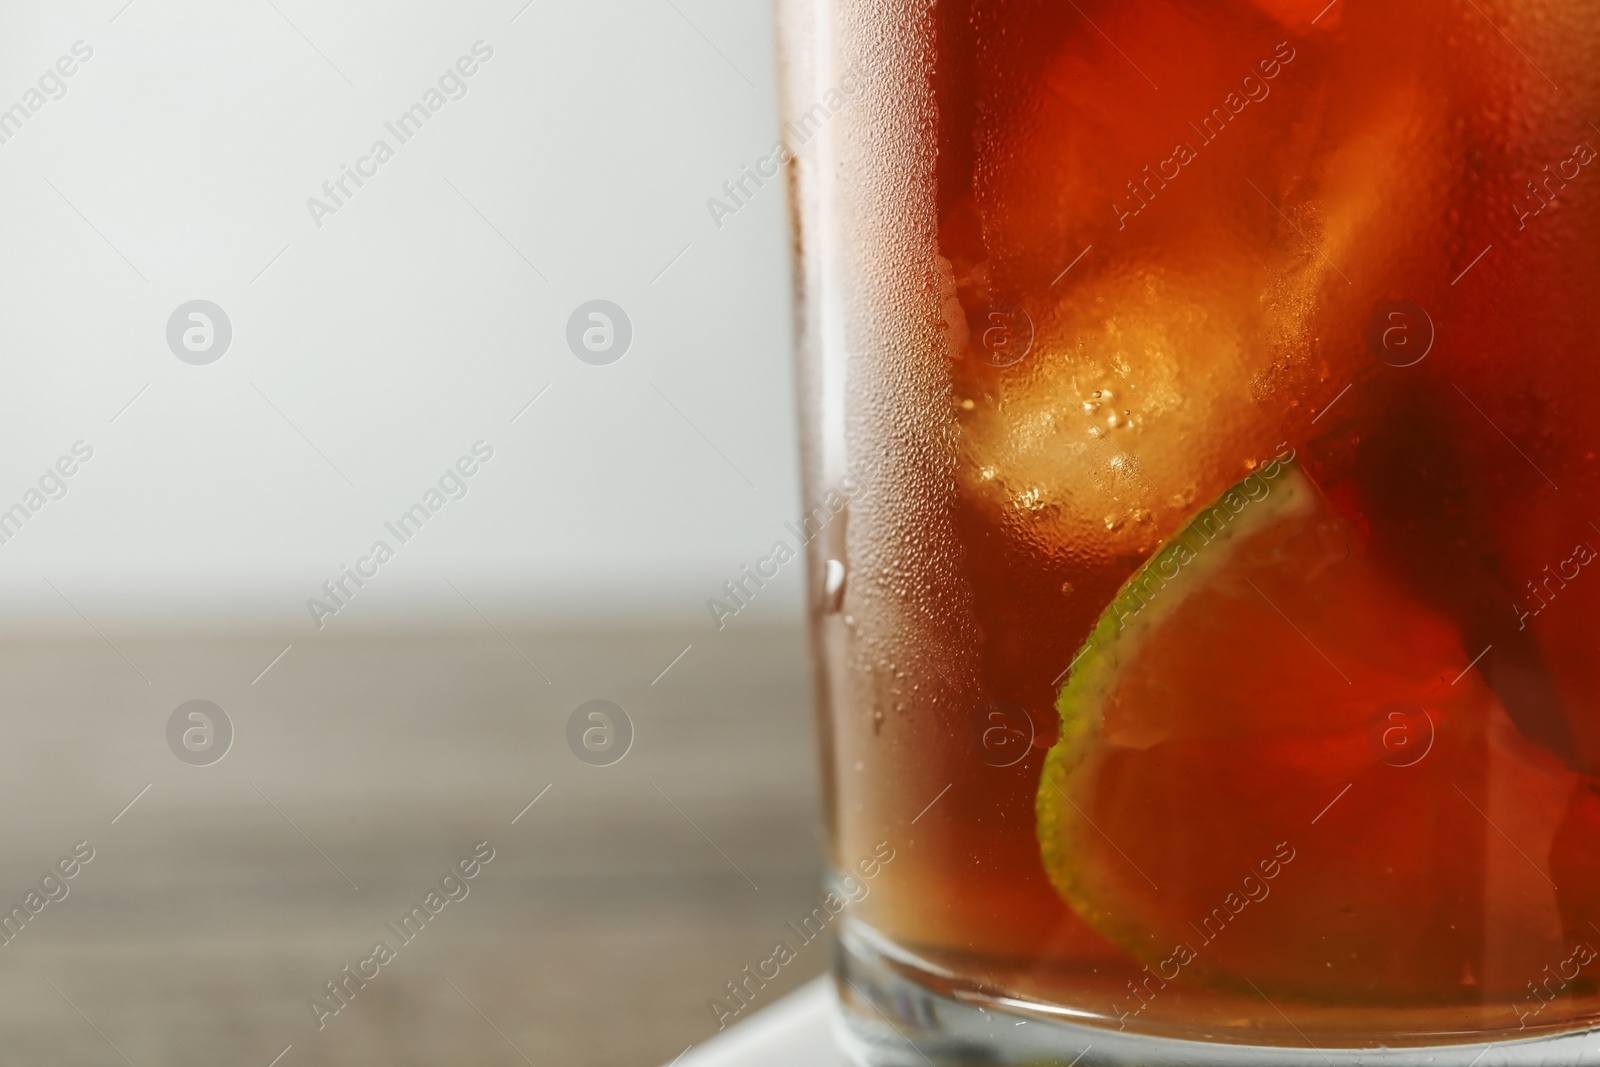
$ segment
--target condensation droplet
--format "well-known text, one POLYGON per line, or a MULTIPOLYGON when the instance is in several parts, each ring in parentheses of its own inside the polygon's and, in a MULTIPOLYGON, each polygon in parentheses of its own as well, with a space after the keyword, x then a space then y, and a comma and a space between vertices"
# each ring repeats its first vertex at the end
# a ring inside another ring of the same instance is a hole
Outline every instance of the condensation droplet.
POLYGON ((823 611, 827 614, 836 614, 842 607, 846 583, 846 569, 844 564, 836 559, 829 559, 825 565, 823 596, 823 611))

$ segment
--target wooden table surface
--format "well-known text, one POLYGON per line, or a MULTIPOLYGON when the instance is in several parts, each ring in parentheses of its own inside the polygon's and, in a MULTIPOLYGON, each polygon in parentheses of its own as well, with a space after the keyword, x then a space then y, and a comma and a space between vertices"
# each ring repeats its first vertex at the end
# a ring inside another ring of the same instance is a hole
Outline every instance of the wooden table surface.
MULTIPOLYGON (((106 632, 105 636, 0 638, 0 912, 18 904, 77 842, 88 841, 95 856, 0 949, 0 1063, 115 1065, 281 1064, 661 1065, 717 1030, 706 1002, 821 897, 815 759, 803 638, 799 630, 734 627, 699 636, 649 630, 389 632, 304 639, 257 679, 288 639, 275 634, 106 632), (595 768, 576 759, 565 740, 570 712, 595 697, 616 701, 635 724, 633 748, 619 764, 595 768), (237 733, 227 757, 207 767, 187 766, 167 746, 170 714, 189 699, 211 699, 227 713, 237 733), (459 859, 487 840, 495 857, 406 944, 389 930, 459 859), (309 1003, 384 940, 395 953, 337 1014, 318 1019, 309 1003), (651 683, 691 640, 691 650, 651 683)), ((762 995, 773 1000, 824 970, 826 948, 811 946, 762 995)))

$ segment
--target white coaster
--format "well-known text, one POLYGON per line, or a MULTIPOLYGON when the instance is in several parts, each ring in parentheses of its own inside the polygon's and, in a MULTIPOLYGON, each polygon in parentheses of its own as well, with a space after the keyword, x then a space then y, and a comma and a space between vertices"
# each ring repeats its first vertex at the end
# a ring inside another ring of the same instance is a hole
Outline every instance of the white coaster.
POLYGON ((825 976, 814 980, 795 992, 689 1051, 676 1062, 676 1067, 847 1067, 835 1046, 832 1035, 833 1016, 836 1009, 836 997, 831 979, 825 976))

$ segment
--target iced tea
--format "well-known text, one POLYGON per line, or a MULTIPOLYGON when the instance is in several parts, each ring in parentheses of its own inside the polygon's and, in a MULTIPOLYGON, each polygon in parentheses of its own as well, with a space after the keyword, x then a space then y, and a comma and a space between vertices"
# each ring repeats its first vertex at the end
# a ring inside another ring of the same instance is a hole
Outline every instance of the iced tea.
MULTIPOLYGON (((1300 1049, 1505 1041, 1576 1029, 1600 1014, 1600 360, 1600 166, 1599 6, 1542 0, 940 0, 784 0, 787 122, 810 133, 794 164, 807 492, 819 500, 843 477, 861 478, 847 517, 813 542, 814 625, 834 860, 842 871, 886 837, 900 856, 844 926, 845 991, 918 1041, 950 1004, 974 1005, 1007 1029, 1054 1020, 1116 1032, 1300 1049), (875 973, 930 991, 922 1010, 874 988, 875 973), (828 90, 859 76, 853 98, 828 90)), ((1005 1056, 1006 1033, 972 1058, 1005 1056)))

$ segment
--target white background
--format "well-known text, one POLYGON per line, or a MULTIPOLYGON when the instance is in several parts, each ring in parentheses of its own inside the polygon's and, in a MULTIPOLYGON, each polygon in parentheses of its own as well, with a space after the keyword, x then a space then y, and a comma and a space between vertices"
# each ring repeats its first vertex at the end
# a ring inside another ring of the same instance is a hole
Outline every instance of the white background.
MULTIPOLYGON (((770 545, 797 511, 785 202, 775 183, 718 230, 705 201, 776 140, 772 29, 767 4, 728 0, 342 1, 99 0, 0 4, 0 109, 17 101, 79 39, 95 54, 0 152, 0 354, 0 508, 14 502, 79 438, 96 450, 61 500, 46 505, 0 552, 5 626, 113 626, 157 620, 260 625, 309 633, 308 597, 385 533, 384 528, 479 438, 496 449, 464 500, 447 506, 328 626, 472 618, 446 578, 488 614, 569 620, 634 614, 710 627, 704 600, 770 545), (607 368, 582 364, 565 346, 566 321, 576 305, 598 297, 621 304, 634 323, 632 350, 607 368), (166 319, 179 304, 199 297, 221 305, 233 324, 232 347, 212 366, 185 365, 166 347, 166 319), (384 129, 480 39, 495 54, 407 145, 384 129), (305 201, 381 136, 398 152, 336 215, 315 226, 305 201)), ((794 612, 802 585, 794 565, 758 604, 761 614, 794 612)))

